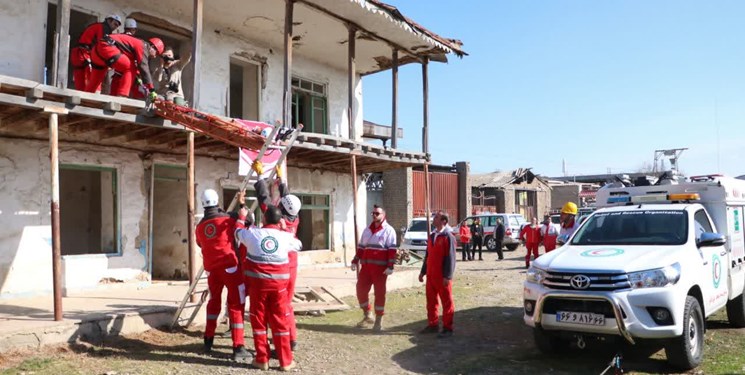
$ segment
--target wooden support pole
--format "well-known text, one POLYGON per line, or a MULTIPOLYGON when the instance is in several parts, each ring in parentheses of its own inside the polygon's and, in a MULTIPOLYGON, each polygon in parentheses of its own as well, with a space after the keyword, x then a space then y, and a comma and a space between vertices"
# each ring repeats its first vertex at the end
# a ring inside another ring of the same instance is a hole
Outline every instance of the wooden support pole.
POLYGON ((397 147, 398 114, 398 69, 399 65, 398 56, 398 50, 393 48, 392 57, 392 110, 391 133, 391 145, 392 149, 396 149, 397 147))
POLYGON ((422 141, 422 148, 426 158, 428 158, 429 149, 428 146, 428 134, 429 112, 428 93, 429 95, 428 72, 428 64, 429 60, 425 56, 422 66, 423 99, 423 118, 422 141))
POLYGON ((356 62, 356 40, 357 30, 353 25, 348 25, 349 34, 348 39, 348 106, 349 128, 349 139, 356 142, 356 134, 354 120, 354 108, 355 86, 356 62))
POLYGON ((196 109, 199 105, 200 93, 201 69, 201 59, 202 53, 201 42, 203 30, 203 0, 194 0, 193 5, 193 24, 192 47, 193 80, 192 101, 192 107, 196 109))
POLYGON ((58 137, 58 113, 52 113, 49 117, 49 134, 51 185, 51 220, 52 242, 52 259, 53 281, 54 311, 54 321, 61 321, 63 318, 62 295, 61 262, 60 219, 59 190, 59 160, 58 137))
POLYGON ((430 199, 430 177, 428 168, 429 160, 428 135, 429 117, 428 92, 429 94, 428 75, 428 64, 429 60, 425 57, 422 63, 423 100, 423 118, 422 141, 423 152, 425 155, 424 172, 425 176, 425 207, 428 229, 428 233, 431 232, 430 223, 431 214, 430 199))
POLYGON ((62 88, 67 88, 68 76, 68 66, 70 46, 70 24, 71 0, 58 0, 57 4, 56 21, 56 28, 55 32, 57 36, 57 45, 55 57, 56 61, 55 66, 56 66, 55 79, 53 84, 57 87, 62 88))
POLYGON ((293 47, 292 43, 293 25, 294 0, 285 0, 285 13, 284 36, 284 66, 283 75, 284 79, 283 84, 283 109, 282 113, 283 125, 288 127, 293 125, 291 116, 292 98, 291 78, 292 74, 292 51, 293 47))
MULTIPOLYGON (((356 251, 360 237, 359 238, 358 215, 358 199, 357 197, 358 193, 357 170, 356 155, 352 154, 350 159, 351 165, 352 184, 353 194, 353 214, 354 236, 354 247, 353 251, 357 252, 356 251)), ((346 256, 346 251, 345 254, 345 265, 349 265, 346 256)))
MULTIPOLYGON (((195 177, 194 152, 194 133, 190 131, 187 134, 187 211, 188 221, 187 225, 188 229, 188 257, 189 281, 192 285, 196 277, 196 273, 198 272, 196 252, 195 223, 195 187, 194 183, 195 177)), ((191 302, 196 302, 196 295, 192 294, 190 298, 191 302)))

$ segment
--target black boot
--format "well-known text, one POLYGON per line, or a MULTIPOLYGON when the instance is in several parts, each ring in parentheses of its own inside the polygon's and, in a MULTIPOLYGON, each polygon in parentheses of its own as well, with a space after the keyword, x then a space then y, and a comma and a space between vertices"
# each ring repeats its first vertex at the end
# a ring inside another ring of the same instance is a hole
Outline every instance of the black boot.
POLYGON ((246 363, 250 362, 252 358, 251 354, 246 350, 245 346, 241 345, 233 348, 233 351, 232 360, 236 362, 246 363))
POLYGON ((293 351, 294 352, 297 346, 297 341, 291 341, 291 351, 293 351))
POLYGON ((214 337, 204 337, 204 348, 205 352, 210 353, 212 350, 214 339, 214 337))

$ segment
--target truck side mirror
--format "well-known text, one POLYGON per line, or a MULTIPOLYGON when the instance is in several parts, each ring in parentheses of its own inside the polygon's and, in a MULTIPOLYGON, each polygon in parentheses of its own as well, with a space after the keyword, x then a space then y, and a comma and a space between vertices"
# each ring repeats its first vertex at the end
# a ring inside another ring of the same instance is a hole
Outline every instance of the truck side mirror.
POLYGON ((560 235, 557 239, 557 245, 561 246, 567 243, 569 239, 569 235, 567 234, 563 234, 565 235, 560 235))
POLYGON ((722 246, 726 244, 726 239, 722 234, 707 232, 703 232, 697 241, 697 245, 700 249, 700 247, 711 247, 722 246))

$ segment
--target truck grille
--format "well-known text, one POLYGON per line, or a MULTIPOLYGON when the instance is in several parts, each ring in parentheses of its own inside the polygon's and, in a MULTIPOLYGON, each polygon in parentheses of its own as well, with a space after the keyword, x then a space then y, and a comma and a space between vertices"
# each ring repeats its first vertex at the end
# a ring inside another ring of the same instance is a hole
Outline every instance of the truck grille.
POLYGON ((608 291, 626 289, 630 288, 630 283, 626 274, 594 273, 573 273, 547 272, 547 276, 543 282, 543 285, 551 289, 566 290, 608 291), (576 276, 586 276, 589 280, 589 286, 583 288, 577 287, 577 283, 572 284, 572 279, 576 276))
POLYGON ((555 314, 559 311, 584 312, 599 314, 601 314, 608 318, 614 318, 615 316, 612 307, 608 301, 588 300, 571 299, 549 298, 544 301, 542 312, 544 314, 555 314))

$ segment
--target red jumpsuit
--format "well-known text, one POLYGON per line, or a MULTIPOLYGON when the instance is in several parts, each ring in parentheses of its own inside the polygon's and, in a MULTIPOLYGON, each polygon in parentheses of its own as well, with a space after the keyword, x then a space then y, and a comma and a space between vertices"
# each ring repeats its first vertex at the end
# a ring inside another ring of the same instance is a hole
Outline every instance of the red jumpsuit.
POLYGON ((541 226, 540 232, 542 239, 545 251, 547 253, 555 249, 557 245, 557 239, 559 235, 560 229, 558 225, 549 222, 541 226))
MULTIPOLYGON (((101 22, 92 24, 86 27, 78 39, 78 45, 70 50, 70 62, 73 68, 73 82, 76 90, 84 91, 88 91, 87 84, 90 78, 92 66, 91 55, 91 51, 100 39, 112 32, 107 22, 101 22)), ((100 91, 100 86, 93 88, 95 92, 100 91)))
POLYGON ((108 66, 116 72, 112 80, 110 96, 126 96, 130 95, 132 85, 139 73, 146 88, 151 90, 154 88, 148 64, 148 55, 149 46, 147 42, 126 34, 112 34, 97 42, 91 55, 94 69, 88 82, 86 91, 91 92, 103 82, 108 66))
POLYGON ((540 226, 525 225, 522 229, 520 235, 520 239, 524 241, 527 249, 527 253, 525 259, 526 267, 528 267, 530 262, 531 256, 531 252, 536 260, 539 256, 539 246, 541 237, 540 230, 540 226))
POLYGON ((466 225, 461 225, 459 231, 459 237, 462 248, 463 254, 463 258, 462 256, 463 261, 466 261, 469 255, 469 247, 471 240, 471 235, 470 228, 466 225))
MULTIPOLYGON (((288 283, 287 293, 289 313, 288 317, 290 328, 290 338, 291 342, 297 342, 297 335, 296 320, 294 314, 294 309, 292 305, 292 300, 294 296, 298 269, 298 251, 290 251, 289 255, 290 275, 290 279, 288 283)), ((260 207, 263 213, 267 210, 268 205, 272 204, 269 192, 263 179, 259 179, 255 185, 255 189, 257 193, 257 199, 261 203, 260 207)), ((283 230, 292 234, 296 239, 300 220, 298 216, 292 217, 284 216, 283 220, 285 224, 283 230)), ((290 194, 286 184, 280 181, 279 188, 280 198, 290 194)))
POLYGON ((443 331, 453 331, 454 306, 452 292, 452 279, 454 274, 456 253, 455 248, 456 240, 449 227, 445 227, 439 232, 435 230, 429 237, 425 259, 422 267, 421 274, 426 276, 426 290, 428 325, 432 327, 439 327, 439 300, 443 304, 443 331), (451 281, 445 287, 444 283, 446 279, 451 281))
POLYGON ((363 232, 357 248, 356 254, 351 263, 361 266, 356 286, 356 293, 360 308, 366 312, 370 311, 369 296, 370 289, 374 288, 375 300, 375 315, 384 315, 387 276, 385 272, 387 268, 393 269, 397 250, 395 230, 384 220, 379 226, 373 223, 367 228, 363 232))
POLYGON ((289 252, 300 250, 302 246, 299 240, 295 239, 291 234, 280 230, 279 225, 267 225, 261 228, 255 227, 244 229, 243 218, 239 218, 236 227, 236 239, 242 244, 246 246, 247 254, 244 265, 244 276, 250 284, 250 315, 256 353, 255 359, 257 363, 263 364, 269 362, 269 347, 267 334, 268 326, 271 326, 273 339, 281 367, 289 366, 293 361, 288 320, 288 307, 287 288, 290 277, 289 252))
POLYGON ((207 321, 204 335, 208 338, 214 337, 218 319, 220 314, 223 288, 228 288, 227 304, 229 316, 231 323, 231 334, 234 347, 244 346, 244 338, 243 305, 245 302, 245 289, 236 254, 234 250, 232 241, 236 220, 220 210, 216 207, 205 208, 205 216, 196 227, 196 243, 201 247, 205 269, 208 273, 208 285, 210 292, 210 298, 207 304, 207 321))

